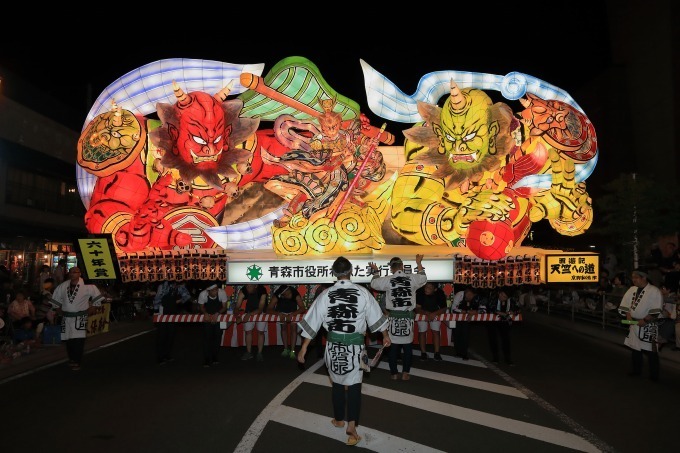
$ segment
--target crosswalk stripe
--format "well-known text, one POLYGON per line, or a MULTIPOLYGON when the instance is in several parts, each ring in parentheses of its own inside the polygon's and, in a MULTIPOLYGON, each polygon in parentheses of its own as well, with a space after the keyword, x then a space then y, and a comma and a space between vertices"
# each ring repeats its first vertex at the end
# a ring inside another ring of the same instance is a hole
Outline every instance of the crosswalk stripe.
MULTIPOLYGON (((504 431, 514 434, 585 452, 599 453, 599 449, 579 436, 562 431, 487 413, 405 393, 364 383, 362 383, 362 394, 416 408, 437 414, 504 431)), ((331 386, 328 376, 317 374, 304 374, 304 381, 323 386, 331 386)))
MULTIPOLYGON (((332 425, 328 416, 323 416, 281 404, 272 414, 270 420, 309 432, 340 441, 345 442, 348 437, 344 429, 337 428, 332 425)), ((391 453, 395 452, 408 453, 443 453, 443 451, 421 444, 367 427, 363 425, 357 430, 362 439, 356 446, 380 453, 391 453)))
MULTIPOLYGON (((510 386, 490 383, 482 381, 455 376, 411 367, 409 373, 410 375, 452 384, 474 388, 480 390, 492 392, 520 398, 528 399, 527 395, 510 386)), ((382 362, 375 367, 389 371, 389 365, 382 362)))
MULTIPOLYGON (((464 360, 458 357, 442 354, 441 353, 442 361, 462 364, 463 365, 476 367, 483 368, 489 368, 482 362, 474 359, 464 360)), ((420 356, 421 352, 415 348, 413 351, 413 356, 420 356)), ((370 348, 378 348, 382 345, 369 345, 370 348)))
POLYGON ((246 453, 251 452, 257 440, 261 434, 272 415, 275 411, 283 402, 301 383, 305 381, 308 375, 312 374, 325 363, 323 360, 319 360, 307 368, 305 372, 298 376, 271 400, 268 405, 264 408, 253 422, 234 451, 234 453, 246 453))
MULTIPOLYGON (((482 362, 474 359, 464 360, 461 358, 444 354, 441 353, 442 361, 462 364, 464 365, 477 367, 484 368, 489 368, 482 362)), ((418 349, 413 351, 414 356, 419 356, 422 354, 418 349)))

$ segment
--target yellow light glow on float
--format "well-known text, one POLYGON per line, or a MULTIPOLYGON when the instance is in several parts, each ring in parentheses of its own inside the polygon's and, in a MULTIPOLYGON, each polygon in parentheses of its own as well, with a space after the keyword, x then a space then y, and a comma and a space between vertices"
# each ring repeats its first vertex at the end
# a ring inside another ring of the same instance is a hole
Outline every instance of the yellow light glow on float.
MULTIPOLYGON (((159 61, 124 76, 103 93, 91 111, 78 144, 78 172, 85 172, 81 194, 89 208, 85 224, 91 233, 112 233, 117 253, 180 249, 272 250, 281 256, 311 256, 323 254, 371 254, 389 245, 414 244, 425 246, 463 247, 482 260, 501 260, 522 244, 533 222, 547 220, 558 233, 568 236, 582 234, 593 222, 592 204, 584 184, 597 162, 597 140, 592 124, 568 93, 525 74, 513 73, 504 76, 448 71, 425 75, 414 96, 408 96, 362 61, 370 109, 384 118, 413 124, 402 132, 406 138, 404 146, 371 146, 394 141, 392 133, 369 124, 358 104, 330 87, 314 64, 299 56, 282 59, 265 77, 259 77, 260 66, 180 59, 159 61), (225 148, 218 151, 218 137, 193 137, 184 121, 191 117, 198 124, 223 116, 225 148), (498 90, 515 105, 492 101, 485 90, 498 90), (208 116, 191 103, 211 106, 208 116), (181 76, 179 83, 171 83, 168 74, 181 76), (159 120, 144 117, 155 112, 159 120), (262 125, 262 117, 274 124, 262 125)), ((502 277, 487 269, 469 276, 489 280, 502 277)))
MULTIPOLYGON (((382 234, 382 225, 385 220, 392 188, 397 175, 396 171, 392 170, 392 176, 383 181, 364 198, 365 206, 361 207, 353 203, 346 203, 343 209, 332 222, 333 212, 342 200, 338 200, 326 210, 318 212, 310 220, 299 214, 293 217, 287 226, 282 227, 272 226, 274 252, 281 255, 290 256, 347 253, 370 253, 382 249, 386 242, 382 234)), ((396 166, 404 161, 400 147, 379 147, 386 161, 396 166)))

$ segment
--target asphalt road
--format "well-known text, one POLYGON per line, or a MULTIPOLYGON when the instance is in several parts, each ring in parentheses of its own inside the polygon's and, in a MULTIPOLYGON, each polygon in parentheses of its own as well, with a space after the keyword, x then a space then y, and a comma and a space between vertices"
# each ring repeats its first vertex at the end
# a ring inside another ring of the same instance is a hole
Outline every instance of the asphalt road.
MULTIPOLYGON (((220 365, 202 368, 200 324, 180 324, 175 361, 163 367, 156 364, 154 354, 155 333, 149 321, 133 321, 135 329, 123 336, 119 327, 109 341, 88 339, 89 349, 81 372, 71 372, 63 361, 63 351, 55 349, 49 362, 0 380, 1 406, 0 452, 51 451, 88 452, 249 452, 330 452, 347 451, 345 431, 331 426, 330 385, 324 368, 310 349, 305 371, 293 360, 279 357, 282 347, 266 347, 264 363, 240 361, 241 349, 222 348, 220 365)), ((420 361, 416 355, 410 381, 390 381, 386 361, 365 376, 359 432, 363 439, 355 448, 384 452, 492 452, 560 451, 657 452, 677 451, 675 432, 680 401, 680 352, 663 350, 661 382, 628 377, 629 351, 622 346, 623 332, 605 332, 595 326, 578 326, 539 314, 527 314, 523 322, 514 324, 512 335, 515 367, 491 364, 484 330, 480 324, 473 327, 469 362, 454 357, 452 348, 443 348, 444 362, 420 361)))

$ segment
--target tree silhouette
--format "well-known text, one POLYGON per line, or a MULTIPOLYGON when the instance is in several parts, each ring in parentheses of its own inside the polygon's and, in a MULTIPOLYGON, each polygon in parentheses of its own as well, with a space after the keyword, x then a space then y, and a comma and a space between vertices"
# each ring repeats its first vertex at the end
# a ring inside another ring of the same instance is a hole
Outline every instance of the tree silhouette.
POLYGON ((680 224, 680 201, 678 185, 675 181, 656 181, 653 176, 636 174, 621 174, 614 180, 602 186, 606 193, 594 201, 594 221, 590 231, 594 236, 598 236, 604 243, 616 251, 617 256, 621 257, 627 269, 632 269, 635 249, 635 243, 637 239, 638 262, 641 266, 648 257, 650 249, 658 237, 676 233, 680 224))

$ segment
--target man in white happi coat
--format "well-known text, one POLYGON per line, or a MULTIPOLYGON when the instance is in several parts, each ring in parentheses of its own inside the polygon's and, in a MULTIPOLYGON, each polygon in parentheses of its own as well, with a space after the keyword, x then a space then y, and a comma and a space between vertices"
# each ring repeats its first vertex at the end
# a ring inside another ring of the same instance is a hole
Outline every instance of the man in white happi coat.
POLYGON ((347 445, 356 445, 361 439, 356 430, 359 420, 361 401, 361 385, 363 377, 363 370, 360 362, 365 349, 365 336, 367 327, 371 332, 382 331, 384 347, 391 345, 387 330, 388 322, 379 305, 368 289, 350 281, 353 266, 345 257, 338 257, 332 265, 332 271, 337 279, 335 284, 321 292, 299 324, 303 341, 297 357, 299 363, 304 363, 308 345, 323 327, 328 332, 325 353, 325 361, 332 383, 332 397, 334 417, 330 422, 337 427, 345 427, 345 417, 349 425, 346 432, 349 436, 347 445))
POLYGON ((410 369, 412 362, 412 356, 414 333, 414 322, 416 303, 416 291, 427 283, 427 277, 422 263, 423 255, 416 255, 416 273, 405 273, 403 261, 400 257, 393 257, 388 264, 392 274, 384 277, 380 277, 380 268, 373 262, 369 262, 373 276, 371 287, 376 290, 385 292, 385 307, 389 314, 389 333, 392 344, 389 351, 389 363, 391 379, 398 380, 398 371, 397 362, 399 354, 403 347, 402 368, 402 380, 410 379, 410 369))
POLYGON ((648 355, 649 369, 649 377, 656 382, 659 378, 659 358, 656 343, 656 338, 658 334, 658 327, 654 321, 661 312, 663 304, 663 298, 660 290, 649 282, 647 273, 637 269, 631 273, 633 285, 628 290, 623 297, 618 310, 620 314, 626 317, 627 321, 632 322, 629 327, 629 333, 624 342, 632 350, 632 369, 628 376, 638 376, 642 375, 643 353, 648 355))
POLYGON ((100 307, 104 299, 96 285, 86 285, 81 277, 81 270, 77 266, 70 269, 69 278, 58 286, 54 291, 51 301, 57 308, 57 314, 62 317, 61 332, 61 340, 65 344, 71 369, 75 371, 79 370, 83 356, 86 336, 88 315, 95 312, 95 307, 100 307))

